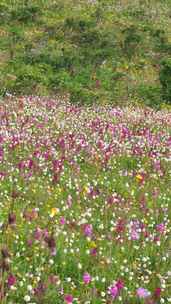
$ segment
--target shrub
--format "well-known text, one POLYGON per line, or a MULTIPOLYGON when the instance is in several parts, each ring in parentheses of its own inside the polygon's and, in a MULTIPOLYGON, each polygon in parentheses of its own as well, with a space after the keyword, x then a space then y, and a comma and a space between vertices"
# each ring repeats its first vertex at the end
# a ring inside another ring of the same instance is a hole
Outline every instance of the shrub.
POLYGON ((162 60, 161 64, 160 73, 160 80, 162 87, 162 94, 164 99, 169 103, 171 103, 171 58, 167 58, 167 59, 162 60))
POLYGON ((156 108, 160 108, 160 105, 162 101, 161 94, 161 88, 159 86, 153 85, 149 85, 143 84, 139 86, 137 90, 138 96, 143 102, 145 105, 156 108))
POLYGON ((82 87, 78 87, 74 86, 70 91, 70 99, 71 103, 76 103, 81 104, 90 105, 96 102, 98 98, 98 95, 93 91, 88 90, 87 88, 82 87))
POLYGON ((133 58, 132 57, 135 53, 138 46, 141 41, 141 37, 139 33, 138 32, 137 28, 135 26, 131 26, 123 30, 124 38, 123 49, 125 53, 126 53, 129 58, 133 58))

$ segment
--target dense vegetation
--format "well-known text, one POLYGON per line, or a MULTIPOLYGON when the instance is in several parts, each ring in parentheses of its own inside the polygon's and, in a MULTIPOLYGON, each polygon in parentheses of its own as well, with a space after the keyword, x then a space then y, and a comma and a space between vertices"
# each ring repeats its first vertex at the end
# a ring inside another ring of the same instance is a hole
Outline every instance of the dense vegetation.
POLYGON ((171 52, 171 4, 169 0, 152 0, 148 1, 134 0, 90 0, 62 0, 54 1, 36 0, 17 0, 13 1, 7 0, 1 0, 0 5, 0 95, 7 93, 47 95, 54 94, 69 94, 72 102, 90 103, 95 102, 105 103, 109 102, 116 103, 136 102, 151 105, 157 105, 164 101, 170 102, 171 98, 170 74, 171 66, 170 62, 171 52))
POLYGON ((126 107, 122 108, 109 106, 78 107, 69 103, 39 97, 15 98, 8 98, 1 103, 0 112, 0 278, 0 304, 103 304, 171 304, 171 179, 171 114, 168 110, 156 111, 152 109, 142 109, 126 107))

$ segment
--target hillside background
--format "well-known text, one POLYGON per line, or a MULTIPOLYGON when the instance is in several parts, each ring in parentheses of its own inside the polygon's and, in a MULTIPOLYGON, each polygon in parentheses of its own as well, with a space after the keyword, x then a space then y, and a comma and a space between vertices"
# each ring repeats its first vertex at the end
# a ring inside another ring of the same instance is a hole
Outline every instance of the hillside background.
POLYGON ((128 103, 139 104, 144 104, 157 107, 164 103, 170 103, 171 97, 171 0, 101 0, 97 1, 64 0, 51 1, 39 0, 16 1, 1 0, 0 5, 0 95, 3 96, 7 93, 22 95, 42 95, 67 94, 72 102, 80 102, 86 104, 97 102, 103 104, 110 103, 123 105, 128 103))

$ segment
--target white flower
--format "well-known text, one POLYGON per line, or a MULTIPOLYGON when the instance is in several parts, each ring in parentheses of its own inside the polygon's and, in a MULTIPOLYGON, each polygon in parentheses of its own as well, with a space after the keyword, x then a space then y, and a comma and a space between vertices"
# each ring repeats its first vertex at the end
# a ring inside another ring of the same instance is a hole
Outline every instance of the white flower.
POLYGON ((27 295, 24 297, 24 301, 27 302, 29 302, 31 298, 29 297, 31 296, 27 295))

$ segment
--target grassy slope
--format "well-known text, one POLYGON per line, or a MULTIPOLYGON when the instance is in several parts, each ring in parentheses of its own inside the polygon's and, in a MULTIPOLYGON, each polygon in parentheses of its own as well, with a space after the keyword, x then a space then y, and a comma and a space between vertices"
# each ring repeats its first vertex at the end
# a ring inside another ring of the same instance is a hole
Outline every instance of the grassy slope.
POLYGON ((48 95, 58 92, 71 94, 71 101, 81 101, 85 103, 91 103, 92 101, 109 102, 145 101, 146 104, 160 102, 160 85, 159 78, 160 60, 169 57, 171 53, 171 0, 160 1, 154 0, 149 1, 133 0, 129 1, 123 0, 94 1, 64 0, 52 1, 36 0, 24 1, 18 0, 14 1, 2 0, 0 4, 0 89, 2 95, 7 91, 12 93, 48 95))

